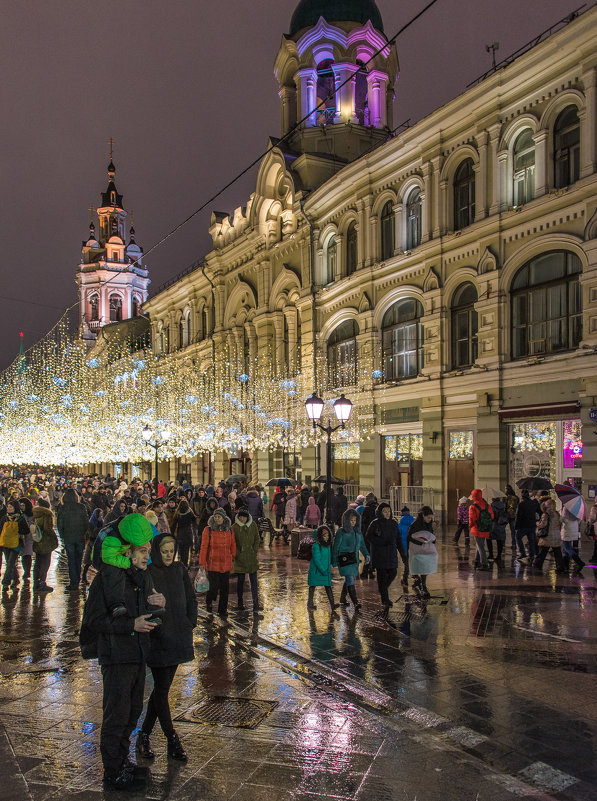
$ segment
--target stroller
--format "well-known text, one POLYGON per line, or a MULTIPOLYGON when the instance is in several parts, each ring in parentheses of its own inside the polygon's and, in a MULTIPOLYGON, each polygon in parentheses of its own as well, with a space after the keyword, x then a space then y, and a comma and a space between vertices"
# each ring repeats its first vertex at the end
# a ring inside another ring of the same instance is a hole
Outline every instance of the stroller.
POLYGON ((288 544, 290 537, 290 533, 288 529, 284 524, 280 530, 275 529, 270 519, 266 517, 257 519, 257 524, 261 541, 262 543, 267 535, 269 538, 269 545, 271 546, 274 539, 278 540, 281 536, 283 539, 285 544, 288 544))

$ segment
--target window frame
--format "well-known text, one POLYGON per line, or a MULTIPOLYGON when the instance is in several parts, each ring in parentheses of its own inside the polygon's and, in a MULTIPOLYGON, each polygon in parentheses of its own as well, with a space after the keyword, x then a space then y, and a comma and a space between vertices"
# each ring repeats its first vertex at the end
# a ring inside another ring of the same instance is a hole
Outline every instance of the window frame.
POLYGON ((474 306, 478 300, 478 293, 474 284, 470 281, 466 281, 458 287, 454 294, 451 309, 451 331, 450 344, 452 369, 468 369, 474 365, 478 356, 478 314, 474 306), (459 327, 459 319, 462 315, 466 315, 466 325, 467 331, 466 336, 458 337, 459 327), (467 358, 464 362, 459 359, 459 344, 467 342, 467 358), (463 302, 461 298, 470 287, 475 292, 475 300, 463 302))
POLYGON ((380 212, 380 260, 385 261, 393 257, 395 253, 396 244, 395 217, 394 205, 392 200, 388 200, 384 204, 380 212))
POLYGON ((422 320, 424 313, 423 305, 419 299, 414 297, 406 297, 395 301, 386 311, 383 316, 381 328, 382 356, 384 379, 387 382, 409 380, 419 377, 424 364, 424 331, 422 320), (391 311, 395 318, 399 313, 399 308, 408 303, 415 303, 415 315, 390 324, 383 324, 391 311), (414 372, 397 368, 401 362, 405 365, 411 361, 414 354, 415 368, 414 372), (405 347, 399 350, 395 348, 401 337, 405 347), (414 333, 415 339, 415 346, 409 348, 408 345, 414 333))
POLYGON ((421 244, 422 238, 422 204, 421 189, 415 186, 408 194, 406 205, 406 250, 413 250, 421 244), (412 212, 416 208, 418 213, 414 214, 412 212))
POLYGON ((562 189, 572 185, 580 179, 581 141, 581 128, 577 105, 569 104, 560 111, 554 123, 553 130, 553 154, 554 188, 562 189), (578 134, 575 142, 558 148, 558 139, 574 131, 578 134), (558 126, 563 117, 572 110, 574 110, 576 121, 560 128, 558 126))
POLYGON ((358 362, 358 343, 359 327, 355 319, 349 319, 337 324, 328 337, 326 343, 326 354, 329 373, 335 385, 341 387, 355 386, 357 382, 358 362), (342 328, 346 328, 346 336, 342 335, 342 328), (352 331, 347 330, 350 324, 352 331))
POLYGON ((475 220, 476 206, 476 177, 474 167, 474 161, 471 157, 467 157, 459 164, 454 173, 453 184, 453 222, 455 231, 464 229, 472 224, 475 220), (465 188, 467 197, 465 203, 458 198, 460 194, 463 198, 465 188), (470 173, 464 174, 464 167, 470 167, 470 173))
POLYGON ((345 261, 346 267, 346 275, 349 276, 353 274, 358 269, 358 235, 356 222, 353 219, 350 223, 346 231, 345 242, 346 240, 346 257, 345 261))
POLYGON ((536 153, 536 147, 533 138, 533 131, 529 128, 525 128, 516 135, 512 147, 512 202, 514 207, 523 205, 534 199, 535 193, 536 153), (517 160, 533 151, 533 160, 532 164, 525 164, 517 168, 517 160), (517 144, 530 133, 531 144, 517 151, 517 144), (522 193, 520 191, 521 184, 523 188, 522 193))

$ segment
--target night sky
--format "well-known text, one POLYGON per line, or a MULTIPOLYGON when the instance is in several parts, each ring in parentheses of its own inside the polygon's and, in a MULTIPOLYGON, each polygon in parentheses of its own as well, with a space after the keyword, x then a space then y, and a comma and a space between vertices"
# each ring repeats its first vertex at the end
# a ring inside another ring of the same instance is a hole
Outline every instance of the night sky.
MULTIPOLYGON (((0 369, 10 363, 18 351, 20 330, 27 348, 49 330, 65 307, 76 301, 75 275, 82 240, 88 238, 89 205, 97 206, 106 182, 109 137, 115 140, 116 183, 127 210, 134 210, 137 241, 147 250, 265 149, 268 135, 279 136, 279 103, 273 65, 283 32, 287 32, 297 0, 219 0, 209 3, 205 0, 104 0, 103 4, 84 0, 4 0, 0 34, 2 78, 1 171, 3 201, 0 219, 2 279, 0 290, 0 369)), ((492 64, 484 45, 499 41, 498 62, 580 5, 582 0, 441 0, 397 41, 400 70, 394 114, 395 126, 410 117, 413 123, 458 94, 492 64)), ((153 290, 203 255, 210 247, 208 209, 147 257, 153 290)), ((426 0, 377 0, 389 37, 426 5, 426 0)), ((246 203, 254 184, 255 170, 213 203, 213 208, 226 212, 246 203)))

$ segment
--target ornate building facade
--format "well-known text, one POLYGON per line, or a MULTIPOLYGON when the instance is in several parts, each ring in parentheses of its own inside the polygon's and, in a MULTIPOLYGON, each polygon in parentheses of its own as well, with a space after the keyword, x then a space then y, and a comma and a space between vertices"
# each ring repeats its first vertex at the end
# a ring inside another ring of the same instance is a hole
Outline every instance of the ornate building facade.
MULTIPOLYGON (((224 348, 234 359, 252 361, 260 350, 268 347, 279 375, 315 375, 322 364, 335 375, 332 384, 349 394, 359 385, 359 371, 366 362, 373 376, 371 395, 375 433, 364 441, 335 446, 333 471, 363 491, 374 490, 379 497, 427 498, 449 518, 459 496, 477 486, 499 486, 536 473, 583 485, 586 495, 597 481, 597 369, 597 8, 591 9, 413 126, 394 133, 391 112, 398 67, 396 49, 386 38, 375 2, 301 0, 274 63, 281 105, 282 140, 272 140, 248 203, 229 214, 214 212, 210 224, 213 248, 191 271, 152 297, 142 307, 151 317, 153 349, 164 358, 192 358, 198 370, 224 348), (391 487, 417 487, 401 495, 391 487)), ((296 470, 303 479, 318 473, 321 455, 312 447, 301 452, 219 453, 193 459, 184 469, 195 483, 243 471, 262 481, 284 470, 296 470)), ((171 478, 182 468, 172 464, 171 478)))
POLYGON ((99 234, 96 234, 95 223, 91 220, 88 240, 82 242, 82 254, 76 277, 79 292, 81 316, 80 336, 93 345, 102 326, 140 316, 142 304, 147 300, 149 283, 148 271, 143 264, 143 249, 136 243, 134 226, 130 225, 128 245, 126 241, 126 223, 128 215, 123 206, 123 196, 118 193, 114 180, 116 169, 111 159, 108 168, 108 186, 101 194, 101 206, 96 210, 99 224, 99 234))

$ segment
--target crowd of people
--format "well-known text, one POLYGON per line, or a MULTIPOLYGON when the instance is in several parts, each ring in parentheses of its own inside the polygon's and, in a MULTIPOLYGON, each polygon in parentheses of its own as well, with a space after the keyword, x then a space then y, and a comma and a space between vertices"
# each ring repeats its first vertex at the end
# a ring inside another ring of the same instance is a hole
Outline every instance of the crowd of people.
MULTIPOLYGON (((142 712, 146 666, 152 671, 153 687, 136 742, 137 753, 148 760, 155 758, 150 737, 158 720, 164 734, 169 758, 184 761, 188 758, 172 723, 168 697, 178 666, 194 658, 193 630, 197 623, 198 593, 205 589, 205 610, 227 617, 231 575, 236 578, 236 608, 244 610, 247 576, 253 615, 261 612, 258 579, 260 534, 257 522, 265 516, 268 502, 264 487, 216 486, 164 485, 93 477, 28 475, 13 479, 0 474, 0 563, 3 593, 31 580, 36 594, 53 592, 47 581, 52 552, 62 545, 68 562, 68 593, 88 587, 80 633, 82 656, 99 660, 103 681, 103 718, 100 741, 106 788, 128 790, 142 788, 148 771, 129 760, 129 740, 142 712), (194 587, 188 569, 192 552, 199 566, 194 587)), ((430 597, 426 579, 439 569, 433 510, 424 505, 414 517, 406 506, 395 520, 390 504, 369 493, 350 503, 340 487, 333 495, 289 482, 276 488, 269 506, 279 528, 301 525, 313 535, 301 541, 309 551, 307 612, 316 609, 316 588, 323 587, 332 613, 341 605, 360 609, 356 580, 375 578, 385 616, 393 605, 388 593, 401 565, 401 589, 424 600, 430 597), (338 603, 334 599, 332 580, 335 568, 343 581, 338 603)), ((524 489, 519 497, 511 486, 488 502, 479 488, 459 501, 453 544, 475 545, 474 568, 491 571, 490 561, 502 566, 509 528, 513 558, 540 571, 551 552, 558 574, 585 567, 579 552, 580 522, 564 506, 559 513, 549 492, 534 498, 524 489)), ((597 501, 588 517, 587 532, 595 541, 592 561, 597 558, 597 501)))

